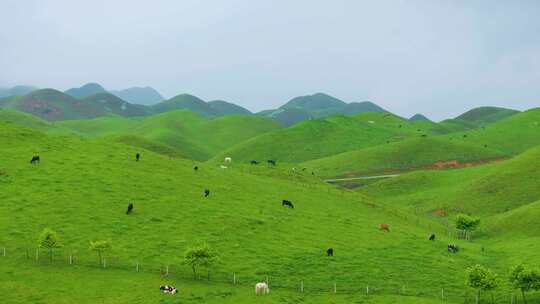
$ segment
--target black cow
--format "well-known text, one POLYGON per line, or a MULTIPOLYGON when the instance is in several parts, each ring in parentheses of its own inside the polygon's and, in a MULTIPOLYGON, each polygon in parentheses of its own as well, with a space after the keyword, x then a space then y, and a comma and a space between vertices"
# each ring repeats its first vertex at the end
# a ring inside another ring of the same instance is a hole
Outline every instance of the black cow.
POLYGON ((274 160, 267 160, 267 162, 269 165, 276 166, 276 161, 274 160))
POLYGON ((193 167, 194 171, 198 171, 199 167, 197 166, 195 166, 193 167))
POLYGON ((204 197, 208 197, 210 193, 210 190, 209 189, 205 189, 204 192, 204 197))
POLYGON ((294 206, 292 202, 288 200, 282 200, 282 206, 292 208, 290 209, 294 209, 294 206))
POLYGON ((455 253, 457 253, 459 251, 459 247, 457 245, 453 244, 449 244, 448 247, 448 252, 455 253))
POLYGON ((136 153, 136 161, 139 161, 140 159, 140 153, 136 153))
POLYGON ((328 257, 333 257, 334 252, 333 248, 328 248, 326 252, 328 257))
POLYGON ((162 285, 161 284, 160 289, 163 293, 175 294, 179 291, 173 286, 166 285, 162 285))
POLYGON ((40 156, 34 155, 31 160, 30 163, 31 164, 40 163, 40 156))
POLYGON ((259 164, 259 162, 255 160, 251 160, 250 163, 251 165, 255 165, 259 164))
POLYGON ((133 203, 129 203, 128 206, 126 213, 127 214, 133 213, 132 212, 134 207, 133 203))
POLYGON ((430 241, 434 241, 436 237, 436 235, 435 234, 431 234, 429 238, 430 241))
POLYGON ((427 137, 427 134, 422 134, 421 137, 427 137))

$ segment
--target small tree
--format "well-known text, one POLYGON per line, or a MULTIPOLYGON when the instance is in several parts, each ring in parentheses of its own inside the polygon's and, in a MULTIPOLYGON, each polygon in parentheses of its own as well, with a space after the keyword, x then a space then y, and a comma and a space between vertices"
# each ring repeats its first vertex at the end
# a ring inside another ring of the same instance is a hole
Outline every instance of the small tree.
POLYGON ((112 242, 109 240, 99 240, 95 241, 91 241, 90 244, 90 249, 97 252, 99 260, 99 264, 103 263, 102 257, 103 253, 108 250, 112 249, 112 242))
POLYGON ((480 223, 480 219, 464 214, 458 214, 455 219, 456 224, 456 228, 465 232, 465 236, 468 232, 475 230, 480 223))
POLYGON ((53 250, 57 248, 61 248, 62 246, 61 242, 56 232, 53 230, 49 228, 45 228, 41 233, 39 236, 38 241, 38 247, 40 248, 44 248, 49 250, 50 260, 53 261, 53 250))
POLYGON ((509 276, 509 280, 513 287, 520 290, 522 294, 523 302, 527 304, 526 296, 526 292, 533 290, 540 290, 540 274, 537 270, 527 269, 522 263, 512 268, 509 276))
POLYGON ((476 300, 479 301, 480 297, 480 291, 491 291, 497 288, 499 284, 498 276, 490 270, 480 265, 475 265, 467 269, 467 285, 477 290, 476 300))
POLYGON ((193 272, 194 277, 197 278, 197 268, 204 267, 208 269, 208 278, 210 275, 210 268, 217 262, 218 258, 217 254, 213 252, 207 244, 203 242, 203 244, 188 248, 184 254, 184 263, 190 266, 193 272))

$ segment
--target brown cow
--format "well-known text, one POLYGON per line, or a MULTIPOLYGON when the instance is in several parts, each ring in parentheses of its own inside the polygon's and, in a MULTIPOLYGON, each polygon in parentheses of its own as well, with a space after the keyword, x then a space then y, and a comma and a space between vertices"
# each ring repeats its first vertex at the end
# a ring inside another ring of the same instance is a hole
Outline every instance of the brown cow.
POLYGON ((380 224, 379 229, 383 231, 390 232, 390 229, 388 224, 380 224))

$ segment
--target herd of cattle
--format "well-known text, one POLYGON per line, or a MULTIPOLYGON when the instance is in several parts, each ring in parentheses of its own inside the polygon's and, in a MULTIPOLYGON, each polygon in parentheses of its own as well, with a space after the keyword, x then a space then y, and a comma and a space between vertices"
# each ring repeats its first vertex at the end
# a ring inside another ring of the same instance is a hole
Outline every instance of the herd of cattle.
MULTIPOLYGON (((268 294, 270 290, 267 283, 264 282, 260 282, 255 285, 255 289, 256 295, 261 295, 268 294)), ((173 286, 167 285, 163 285, 159 287, 163 293, 172 294, 176 294, 179 290, 173 286)), ((452 253, 456 253, 459 251, 459 247, 455 244, 448 244, 447 248, 448 252, 452 253)), ((293 203, 289 200, 283 199, 282 202, 282 206, 294 209, 293 203)), ((30 164, 40 164, 40 155, 35 155, 30 159, 30 164)), ((379 227, 380 230, 386 232, 390 232, 390 225, 386 224, 380 224, 379 227)), ((126 214, 128 215, 132 213, 134 209, 134 204, 130 202, 127 207, 126 214)), ((334 249, 329 247, 326 251, 326 255, 329 257, 334 257, 334 249)), ((204 197, 208 197, 210 194, 210 189, 204 189, 204 197)), ((275 160, 267 160, 268 164, 273 166, 277 165, 275 160)), ((435 234, 431 234, 428 239, 431 241, 435 241, 436 236, 435 234)), ((136 153, 135 159, 138 163, 141 157, 140 153, 136 153)), ((249 164, 256 165, 260 163, 255 160, 251 160, 249 164)), ((226 157, 225 160, 226 163, 231 163, 232 159, 230 157, 226 157)), ((194 171, 198 171, 199 167, 194 165, 194 171)))

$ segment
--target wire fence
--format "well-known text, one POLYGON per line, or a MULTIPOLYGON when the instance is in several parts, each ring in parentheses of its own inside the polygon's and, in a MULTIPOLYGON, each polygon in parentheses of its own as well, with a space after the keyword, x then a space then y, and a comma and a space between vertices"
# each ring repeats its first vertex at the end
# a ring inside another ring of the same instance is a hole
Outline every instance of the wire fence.
MULTIPOLYGON (((430 286, 425 288, 411 287, 406 283, 402 283, 387 279, 384 284, 371 284, 367 281, 354 283, 337 279, 324 281, 311 279, 286 278, 267 274, 240 272, 227 272, 216 270, 209 271, 205 269, 194 275, 189 267, 180 263, 154 263, 142 261, 134 258, 124 258, 117 255, 103 255, 100 259, 96 253, 89 250, 77 250, 65 248, 50 250, 34 248, 8 248, 0 246, 0 262, 7 261, 18 263, 65 266, 73 265, 105 270, 110 269, 122 270, 133 273, 145 273, 159 275, 165 279, 169 278, 180 279, 188 281, 205 281, 243 287, 251 287, 258 282, 267 282, 272 289, 280 289, 307 294, 325 294, 369 296, 388 295, 411 297, 426 297, 452 303, 521 303, 521 298, 517 292, 504 285, 495 292, 482 294, 481 298, 477 302, 475 290, 450 284, 446 286, 430 286)), ((532 301, 540 299, 538 293, 532 293, 528 296, 532 301)))

